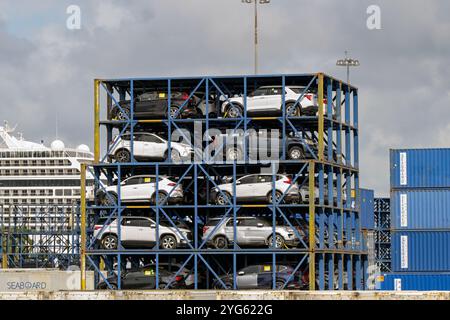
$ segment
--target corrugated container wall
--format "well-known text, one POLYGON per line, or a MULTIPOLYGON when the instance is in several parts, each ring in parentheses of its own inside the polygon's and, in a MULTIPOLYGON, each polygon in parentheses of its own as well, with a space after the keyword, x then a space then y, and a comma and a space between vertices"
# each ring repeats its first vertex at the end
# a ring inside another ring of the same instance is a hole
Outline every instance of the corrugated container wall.
POLYGON ((394 231, 392 234, 392 271, 395 272, 424 272, 422 271, 435 272, 450 271, 450 231, 394 231))
POLYGON ((392 229, 412 230, 437 229, 450 229, 450 189, 427 190, 410 189, 406 190, 396 190, 391 192, 391 225, 392 229))
POLYGON ((367 189, 360 189, 360 204, 361 228, 368 230, 374 230, 375 226, 374 209, 374 191, 367 189))
POLYGON ((395 149, 390 151, 391 188, 391 189, 406 188, 446 188, 450 187, 450 149, 395 149))
POLYGON ((377 289, 382 290, 415 290, 422 291, 439 290, 446 291, 450 290, 450 274, 445 273, 443 274, 421 274, 423 273, 415 274, 410 274, 398 273, 396 274, 387 274, 383 275, 382 279, 377 282, 377 289))

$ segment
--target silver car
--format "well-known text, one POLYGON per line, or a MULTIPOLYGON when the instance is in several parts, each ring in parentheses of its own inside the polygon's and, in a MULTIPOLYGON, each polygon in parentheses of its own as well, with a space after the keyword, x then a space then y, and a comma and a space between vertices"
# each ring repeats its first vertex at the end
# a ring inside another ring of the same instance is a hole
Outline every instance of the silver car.
MULTIPOLYGON (((144 217, 137 217, 127 216, 121 218, 121 243, 124 248, 140 248, 153 247, 157 243, 156 234, 156 222, 150 218, 144 217)), ((161 249, 175 249, 179 247, 185 247, 192 239, 192 231, 182 228, 175 228, 160 221, 159 232, 159 241, 161 249)), ((102 248, 108 250, 114 250, 118 249, 118 233, 118 218, 115 218, 109 225, 105 226, 101 223, 94 225, 94 237, 99 241, 102 248)))
MULTIPOLYGON (((255 217, 237 217, 236 225, 237 235, 236 234, 237 245, 242 246, 264 246, 273 247, 273 231, 272 222, 267 219, 255 217)), ((220 249, 227 248, 234 240, 234 233, 233 218, 230 217, 221 222, 221 218, 214 218, 209 220, 203 228, 203 241, 207 240, 207 245, 220 249)), ((294 229, 288 226, 275 225, 275 248, 296 247, 300 241, 294 229)))

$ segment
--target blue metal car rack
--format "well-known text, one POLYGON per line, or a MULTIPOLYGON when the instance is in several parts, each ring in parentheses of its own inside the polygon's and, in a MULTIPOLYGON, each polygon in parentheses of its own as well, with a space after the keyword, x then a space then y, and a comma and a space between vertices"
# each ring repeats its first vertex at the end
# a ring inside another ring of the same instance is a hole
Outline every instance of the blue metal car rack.
POLYGON ((1 206, 0 209, 2 268, 48 268, 57 267, 66 268, 71 265, 79 265, 80 261, 80 207, 75 203, 74 205, 46 205, 42 206, 36 205, 21 205, 1 206), (36 210, 33 214, 29 213, 31 208, 36 210))
POLYGON ((391 272, 391 227, 390 202, 390 198, 375 198, 374 201, 375 227, 375 250, 376 260, 377 266, 380 272, 391 272))
POLYGON ((108 281, 101 271, 106 270, 108 275, 117 274, 119 289, 123 268, 129 259, 135 265, 139 259, 151 259, 156 265, 156 287, 161 289, 158 274, 160 261, 178 261, 182 266, 175 276, 188 264, 195 274, 194 288, 210 287, 212 279, 224 288, 237 289, 236 278, 238 269, 251 263, 272 263, 272 289, 276 288, 276 263, 291 263, 295 270, 308 275, 310 290, 364 289, 367 276, 367 249, 362 238, 358 204, 354 193, 359 193, 358 152, 358 92, 356 88, 321 73, 312 74, 174 78, 146 78, 94 80, 94 165, 83 166, 95 176, 95 191, 105 189, 101 177, 107 177, 108 185, 119 184, 126 177, 139 174, 176 177, 178 185, 183 183, 184 191, 192 190, 192 203, 176 205, 160 202, 157 188, 155 203, 128 205, 121 201, 120 188, 117 188, 118 202, 110 206, 99 205, 99 201, 87 202, 82 190, 81 219, 82 228, 81 249, 82 271, 86 268, 95 269, 98 280, 108 281), (175 163, 170 160, 172 130, 188 129, 192 133, 200 123, 202 130, 214 129, 219 130, 279 129, 283 140, 291 133, 316 141, 316 148, 310 150, 313 159, 288 160, 286 147, 283 143, 281 159, 269 161, 250 161, 244 139, 244 157, 242 161, 226 162, 216 159, 195 158, 193 162, 175 163), (271 203, 263 204, 259 203, 239 204, 233 196, 227 205, 210 204, 209 190, 217 185, 223 176, 231 177, 235 191, 236 179, 246 174, 260 173, 263 166, 267 175, 288 174, 301 186, 307 186, 311 201, 298 204, 282 203, 285 193, 278 202, 273 187, 271 203), (106 250, 99 248, 93 236, 93 226, 100 217, 106 219, 105 225, 130 213, 153 217, 156 222, 156 246, 148 249, 124 249, 120 242, 117 250, 106 250), (181 119, 168 116, 163 119, 135 119, 133 108, 136 95, 147 90, 167 93, 168 106, 171 106, 171 91, 189 92, 189 98, 179 107, 180 111, 197 91, 205 92, 206 117, 199 119, 181 119), (297 248, 288 249, 280 248, 249 249, 238 247, 236 240, 236 217, 243 213, 249 215, 266 216, 272 219, 273 235, 277 219, 293 228, 301 243, 297 248), (273 116, 251 117, 247 114, 247 94, 261 85, 279 85, 282 89, 282 113, 273 116), (133 134, 138 131, 163 133, 168 142, 169 155, 164 162, 137 162, 133 155, 133 134), (233 217, 234 241, 229 249, 209 249, 198 230, 210 217, 233 217), (169 250, 159 249, 159 224, 162 218, 173 227, 178 228, 175 221, 187 216, 193 221, 193 238, 186 247, 169 250), (287 116, 286 111, 285 86, 302 86, 303 91, 295 103, 299 103, 304 95, 311 91, 317 94, 318 110, 315 116, 287 116), (210 118, 208 100, 211 93, 230 103, 230 98, 238 94, 242 96, 244 102, 241 118, 210 118), (114 144, 114 130, 119 136, 130 132, 132 160, 128 163, 109 162, 108 154, 114 144), (127 98, 131 101, 129 119, 120 121, 111 118, 111 108, 127 98), (228 273, 232 275, 233 281, 231 286, 224 283, 220 276, 228 273), (206 184, 206 200, 199 198, 200 183, 206 184), (100 139, 100 133, 102 127, 106 129, 106 138, 100 139), (102 89, 105 94, 104 98, 99 97, 102 89), (100 158, 101 149, 107 152, 100 158), (100 147, 103 140, 107 146, 100 147))

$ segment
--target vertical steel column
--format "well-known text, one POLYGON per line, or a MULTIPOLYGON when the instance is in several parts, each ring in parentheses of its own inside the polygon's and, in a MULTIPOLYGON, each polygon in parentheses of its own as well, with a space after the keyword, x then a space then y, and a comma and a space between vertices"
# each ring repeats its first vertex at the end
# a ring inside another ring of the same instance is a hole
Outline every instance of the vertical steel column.
POLYGON ((80 263, 81 285, 81 290, 86 290, 86 164, 81 162, 80 172, 80 176, 81 204, 81 209, 80 207, 81 215, 81 221, 80 228, 81 226, 80 234, 81 232, 80 255, 80 263))
POLYGON ((100 107, 99 90, 100 80, 96 79, 94 81, 94 163, 98 163, 100 158, 100 114, 99 116, 100 111, 100 107))
POLYGON ((342 94, 341 96, 342 90, 342 82, 339 82, 339 87, 337 88, 336 97, 336 110, 338 125, 337 135, 336 139, 337 139, 336 143, 337 159, 338 163, 341 164, 343 163, 342 158, 342 107, 341 102, 342 94))
POLYGON ((130 152, 131 156, 130 159, 132 163, 136 162, 134 155, 134 103, 134 80, 130 80, 130 116, 129 120, 130 132, 130 152))
MULTIPOLYGON (((171 130, 172 124, 172 122, 174 118, 170 115, 171 99, 171 79, 168 79, 168 84, 167 82, 168 88, 168 108, 167 112, 168 118, 168 134, 167 141, 168 139, 167 160, 165 161, 172 162, 171 154, 172 156, 171 140, 172 128, 171 130)), ((181 116, 181 111, 180 113, 180 118, 181 116)))
MULTIPOLYGON (((275 204, 277 203, 276 196, 276 190, 275 185, 276 177, 275 166, 274 162, 271 163, 272 175, 272 203, 270 204, 272 208, 272 247, 275 251, 276 247, 276 229, 275 231, 276 223, 276 206, 275 204)), ((276 283, 275 262, 276 258, 274 253, 272 256, 272 289, 276 289, 276 283)))
POLYGON ((324 159, 324 109, 323 100, 324 92, 323 94, 324 80, 324 74, 319 72, 318 77, 318 116, 318 137, 319 141, 318 148, 318 157, 319 161, 323 161, 324 159))
POLYGON ((236 172, 236 161, 234 161, 233 164, 233 269, 234 267, 233 274, 233 289, 235 290, 237 289, 236 276, 236 263, 237 255, 236 257, 237 243, 237 209, 236 204, 237 206, 236 199, 236 177, 237 179, 236 172))
POLYGON ((337 260, 338 268, 338 288, 339 290, 343 290, 344 288, 344 255, 342 254, 337 254, 337 256, 338 262, 337 260))
MULTIPOLYGON (((197 164, 194 164, 194 218, 194 247, 197 252, 198 249, 198 169, 197 164)), ((197 254, 194 254, 194 289, 198 289, 198 280, 197 259, 197 254)))
POLYGON ((315 227, 315 183, 314 179, 315 169, 315 161, 309 161, 309 173, 308 171, 309 179, 309 239, 309 290, 315 290, 315 248, 316 244, 315 227))
POLYGON ((326 254, 324 253, 318 253, 317 255, 319 270, 319 290, 325 290, 325 258, 326 254))
POLYGON ((286 93, 285 86, 285 77, 283 74, 282 79, 282 115, 283 119, 282 124, 283 135, 281 138, 282 144, 283 142, 282 156, 282 160, 286 160, 286 144, 284 141, 284 140, 286 136, 286 116, 285 91, 286 93))
MULTIPOLYGON (((160 250, 160 232, 159 209, 159 182, 158 184, 159 178, 159 164, 156 164, 155 171, 155 184, 156 188, 155 192, 156 196, 155 197, 156 219, 156 250, 160 250)), ((155 268, 156 284, 156 289, 159 289, 159 253, 156 253, 156 264, 155 268)))
POLYGON ((328 289, 330 290, 334 290, 334 281, 335 283, 334 274, 334 255, 333 253, 329 253, 328 256, 328 289))

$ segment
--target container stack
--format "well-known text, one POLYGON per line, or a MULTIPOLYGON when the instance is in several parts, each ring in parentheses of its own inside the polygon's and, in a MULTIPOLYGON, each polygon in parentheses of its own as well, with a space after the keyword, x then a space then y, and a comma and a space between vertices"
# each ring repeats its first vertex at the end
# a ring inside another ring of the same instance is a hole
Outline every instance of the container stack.
POLYGON ((391 150, 390 158, 391 168, 391 218, 392 240, 392 274, 385 276, 381 286, 382 289, 409 290, 450 290, 450 149, 402 149, 400 150, 391 150))

